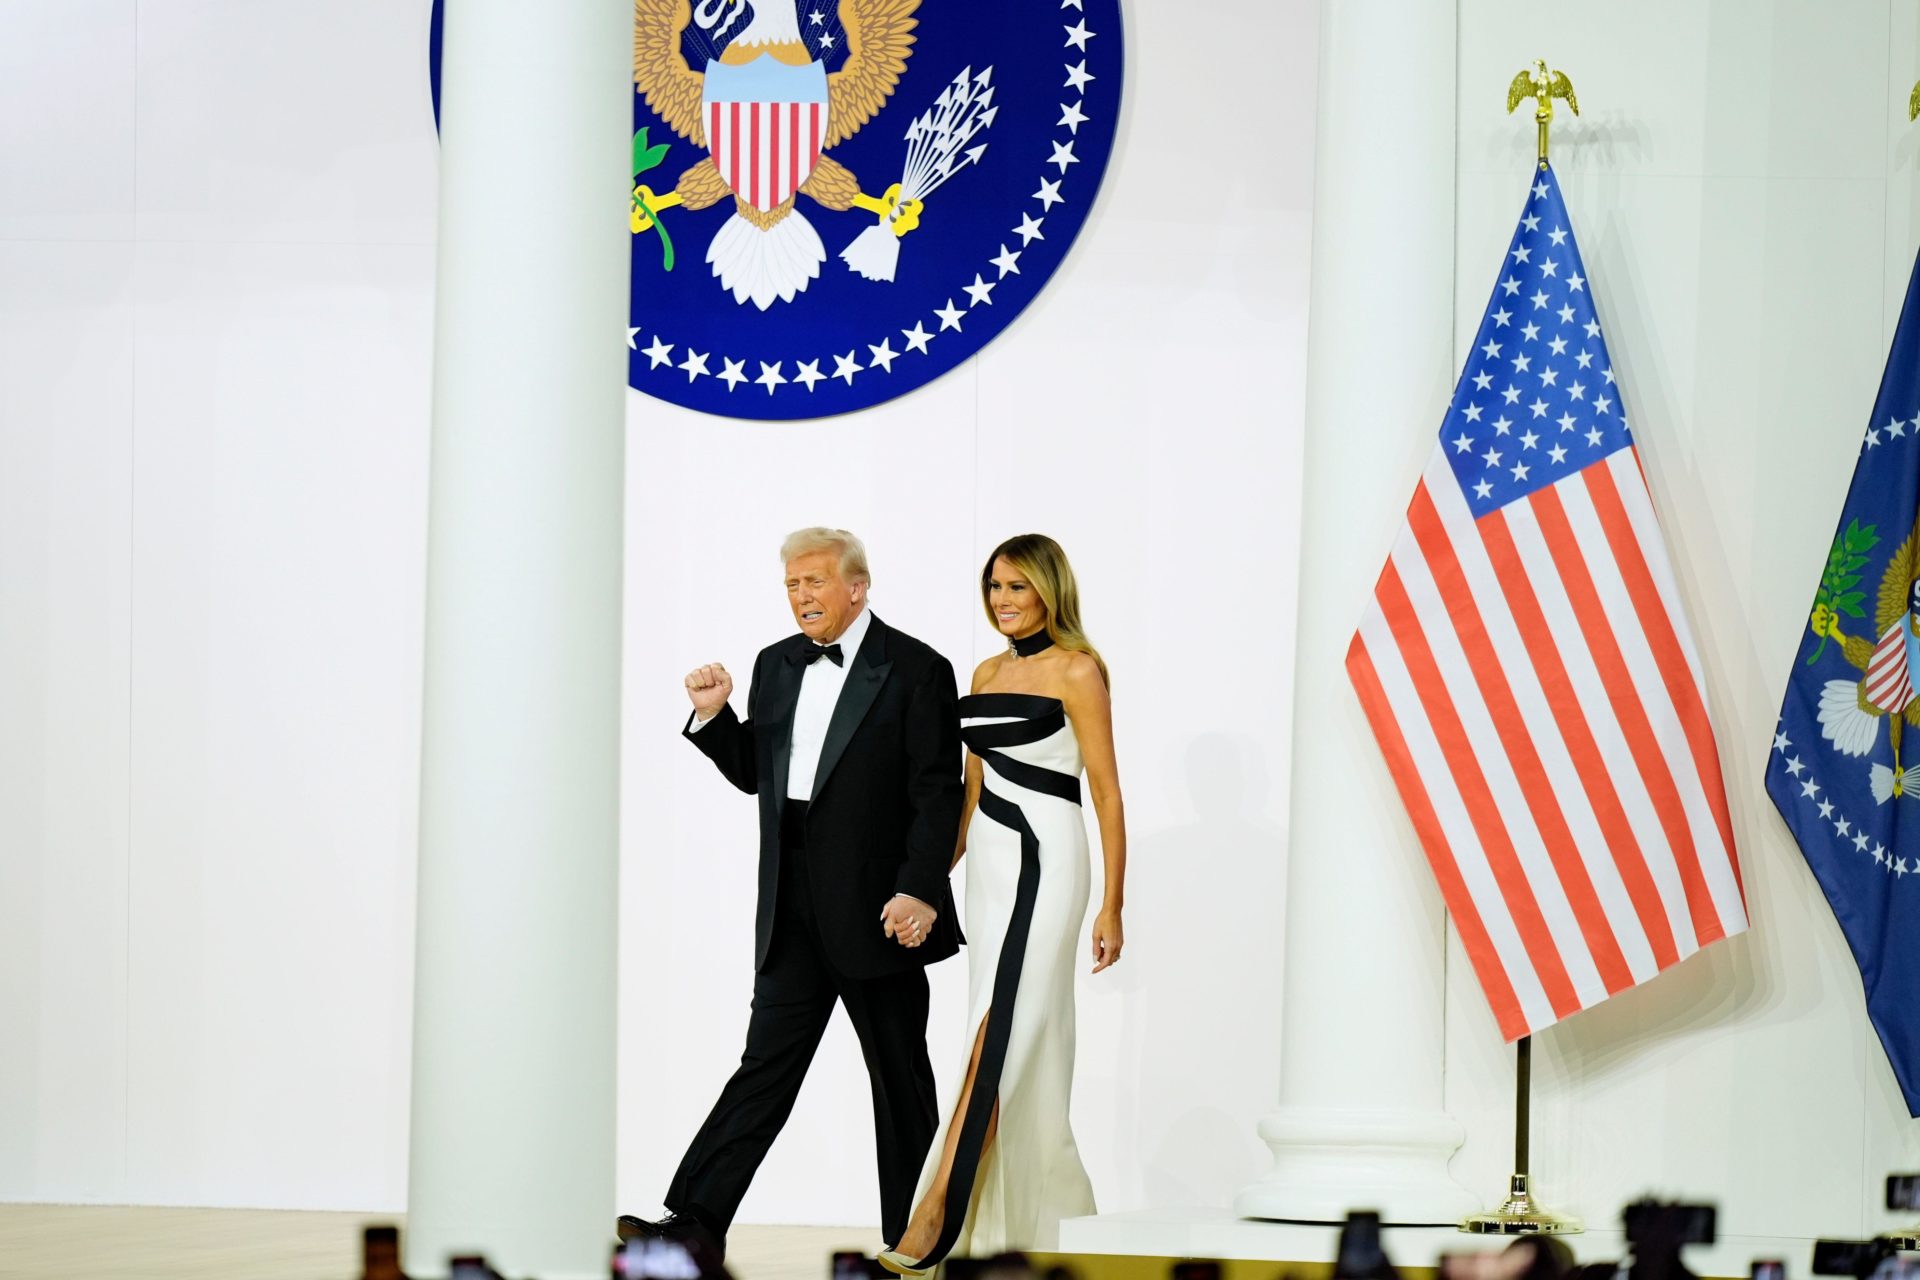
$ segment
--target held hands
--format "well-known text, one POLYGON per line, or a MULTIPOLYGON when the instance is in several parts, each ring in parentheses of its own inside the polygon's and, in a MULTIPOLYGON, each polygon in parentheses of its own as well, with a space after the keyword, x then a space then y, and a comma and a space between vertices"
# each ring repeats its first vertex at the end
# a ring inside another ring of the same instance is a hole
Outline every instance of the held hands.
POLYGON ((880 917, 885 935, 893 938, 904 947, 911 949, 923 944, 938 916, 938 912, 927 904, 904 894, 896 894, 884 907, 880 917))
POLYGON ((709 720, 727 703, 733 688, 732 677, 720 663, 714 663, 695 669, 685 678, 685 685, 698 718, 702 722, 709 720))
POLYGON ((1120 958, 1124 940, 1120 909, 1112 907, 1103 907, 1097 916, 1092 931, 1092 952, 1095 963, 1092 972, 1096 974, 1111 966, 1120 958))

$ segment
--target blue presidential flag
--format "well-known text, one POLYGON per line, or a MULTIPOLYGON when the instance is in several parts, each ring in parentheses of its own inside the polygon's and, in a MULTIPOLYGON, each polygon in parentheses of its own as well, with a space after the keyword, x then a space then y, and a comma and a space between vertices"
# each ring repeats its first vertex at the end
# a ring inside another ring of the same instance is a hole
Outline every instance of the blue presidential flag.
POLYGON ((1916 266, 1851 485, 1815 595, 1809 623, 1790 677, 1767 769, 1766 786, 1836 914, 1861 971, 1868 1010, 1913 1115, 1920 1117, 1920 698, 1915 697, 1920 678, 1920 263, 1916 266))

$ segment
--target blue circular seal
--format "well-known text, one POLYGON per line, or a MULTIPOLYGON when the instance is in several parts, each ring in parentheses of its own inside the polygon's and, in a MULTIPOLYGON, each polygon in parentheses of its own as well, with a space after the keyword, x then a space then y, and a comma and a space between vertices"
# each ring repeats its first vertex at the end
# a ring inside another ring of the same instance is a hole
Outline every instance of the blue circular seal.
POLYGON ((1117 127, 1124 61, 1118 0, 1008 0, 969 4, 924 0, 635 0, 632 295, 629 376, 635 390, 689 408, 741 419, 796 420, 860 410, 910 391, 954 368, 995 338, 1046 285, 1084 224, 1105 171, 1117 127))

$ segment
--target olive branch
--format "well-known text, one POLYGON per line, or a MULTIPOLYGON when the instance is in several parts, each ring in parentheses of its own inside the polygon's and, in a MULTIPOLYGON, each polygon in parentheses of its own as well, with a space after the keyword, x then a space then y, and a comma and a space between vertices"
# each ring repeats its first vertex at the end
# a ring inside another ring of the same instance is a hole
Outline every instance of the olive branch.
MULTIPOLYGON (((635 185, 632 197, 632 208, 635 222, 645 221, 658 233, 663 245, 663 270, 672 271, 674 264, 674 251, 673 244, 660 219, 659 212, 641 195, 642 187, 635 185)), ((634 178, 636 183, 640 175, 658 166, 669 149, 669 143, 648 146, 649 127, 642 127, 634 136, 632 144, 632 161, 634 178)), ((635 226, 636 233, 646 227, 635 226)))
MULTIPOLYGON (((1860 527, 1857 520, 1850 520, 1834 541, 1816 594, 1815 605, 1859 619, 1866 617, 1861 606, 1865 592, 1855 589, 1861 580, 1860 571, 1867 563, 1868 555, 1878 544, 1877 526, 1860 527)), ((1812 665, 1820 657, 1830 637, 1823 633, 1820 644, 1807 660, 1806 665, 1812 665)))

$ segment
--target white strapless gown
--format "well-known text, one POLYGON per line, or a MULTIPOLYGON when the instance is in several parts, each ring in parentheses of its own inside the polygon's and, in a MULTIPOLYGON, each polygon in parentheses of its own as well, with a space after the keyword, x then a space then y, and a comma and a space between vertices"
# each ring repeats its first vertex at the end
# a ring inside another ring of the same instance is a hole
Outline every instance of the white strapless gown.
MULTIPOLYGON (((948 1188, 942 1239, 925 1263, 955 1255, 980 1257, 1014 1249, 1053 1250, 1061 1219, 1095 1213, 1093 1194, 1069 1124, 1075 1046, 1075 967, 1090 890, 1090 855, 1080 800, 1081 750, 1059 700, 1031 695, 985 694, 961 698, 962 737, 983 765, 982 794, 970 823, 964 860, 969 969, 969 1027, 977 1034, 985 1023, 985 1041, 948 1188), (986 1125, 997 1097, 1000 1115, 992 1146, 983 1150, 986 1125)), ((938 1169, 956 1106, 951 1106, 926 1162, 914 1203, 924 1197, 938 1169)), ((954 1064, 953 1097, 964 1084, 967 1060, 954 1064)))

